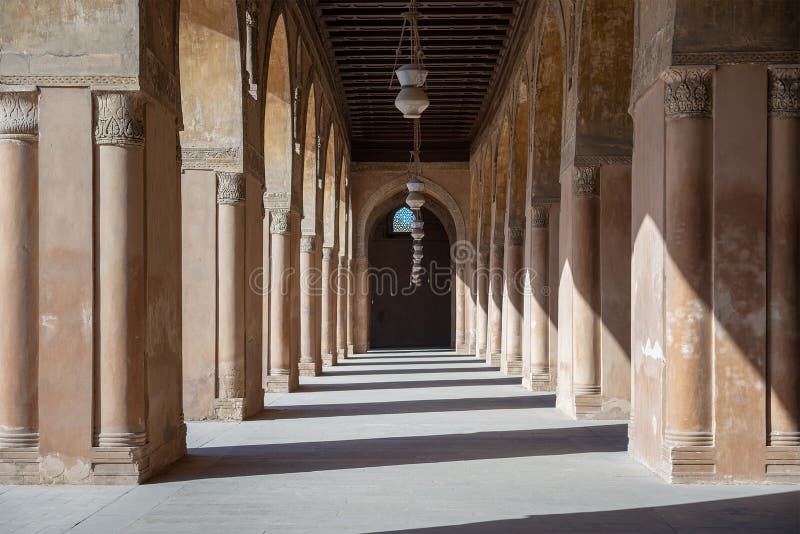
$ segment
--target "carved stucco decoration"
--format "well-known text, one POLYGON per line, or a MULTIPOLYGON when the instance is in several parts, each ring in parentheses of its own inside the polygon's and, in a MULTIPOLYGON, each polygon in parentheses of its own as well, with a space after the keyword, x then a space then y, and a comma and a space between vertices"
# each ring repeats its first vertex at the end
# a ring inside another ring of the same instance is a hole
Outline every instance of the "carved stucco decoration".
POLYGON ((129 92, 99 92, 94 94, 94 139, 96 144, 101 145, 136 146, 144 146, 145 136, 143 110, 143 102, 137 93, 129 92))
POLYGON ((574 190, 577 197, 591 197, 599 195, 599 179, 598 181, 599 168, 594 166, 588 167, 575 167, 575 186, 574 190))
POLYGON ((38 131, 38 94, 34 92, 0 92, 0 138, 15 137, 29 137, 36 136, 38 131))
POLYGON ((547 228, 549 225, 549 205, 545 204, 536 204, 531 207, 532 223, 533 228, 547 228))
POLYGON ((221 205, 235 205, 244 202, 246 193, 246 185, 243 173, 221 172, 217 172, 217 203, 221 205))
POLYGON ((275 234, 289 234, 291 227, 291 214, 290 210, 284 209, 275 209, 271 210, 270 233, 275 234))
POLYGON ((768 71, 769 73, 769 91, 768 108, 770 115, 782 118, 796 118, 800 117, 800 66, 792 67, 770 67, 768 71))
POLYGON ((305 235, 301 236, 300 243, 300 253, 311 253, 315 251, 316 237, 312 235, 305 235))
POLYGON ((524 244, 525 234, 524 228, 520 227, 509 227, 509 246, 520 246, 524 244))
POLYGON ((665 82, 665 113, 668 118, 710 118, 712 113, 713 76, 714 66, 688 66, 686 67, 672 67, 662 75, 665 82))

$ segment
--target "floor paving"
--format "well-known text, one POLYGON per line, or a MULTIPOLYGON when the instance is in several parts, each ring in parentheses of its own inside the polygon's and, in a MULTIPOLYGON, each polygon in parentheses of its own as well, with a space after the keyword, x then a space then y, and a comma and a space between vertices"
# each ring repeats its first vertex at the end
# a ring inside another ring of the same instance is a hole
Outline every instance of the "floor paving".
POLYGON ((304 378, 298 393, 266 396, 264 414, 242 423, 202 422, 188 424, 189 455, 170 470, 141 486, 106 487, 72 486, 0 486, 0 532, 59 533, 176 533, 180 532, 291 533, 458 533, 607 532, 611 533, 738 532, 800 532, 800 487, 785 485, 669 485, 627 456, 626 423, 603 421, 572 421, 556 409, 553 394, 528 392, 519 385, 519 378, 507 378, 475 357, 447 351, 384 351, 358 355, 314 378, 304 378))

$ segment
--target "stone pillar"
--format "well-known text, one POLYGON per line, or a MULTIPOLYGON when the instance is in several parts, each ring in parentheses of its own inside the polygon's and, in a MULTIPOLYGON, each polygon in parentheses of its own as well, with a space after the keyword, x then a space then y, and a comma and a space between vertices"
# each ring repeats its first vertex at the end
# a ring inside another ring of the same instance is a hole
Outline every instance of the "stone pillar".
POLYGON ((146 444, 145 375, 145 265, 144 242, 144 103, 138 94, 130 92, 101 92, 94 95, 94 130, 96 173, 96 240, 97 312, 98 342, 95 378, 97 382, 96 413, 96 445, 100 447, 137 447, 146 444))
MULTIPOLYGON (((666 404, 665 440, 666 450, 684 447, 713 446, 712 363, 711 359, 712 245, 712 182, 713 178, 712 67, 681 67, 668 70, 664 75, 666 127, 665 134, 665 240, 668 257, 665 270, 666 404)), ((675 452, 671 452, 670 463, 675 467, 675 452)), ((700 459, 695 451, 693 457, 700 459)))
POLYGON ((465 327, 466 333, 465 349, 467 353, 472 354, 476 351, 476 331, 475 327, 476 311, 476 306, 474 280, 474 274, 476 271, 476 263, 474 257, 465 270, 465 276, 464 281, 466 294, 465 319, 466 323, 465 327))
POLYGON ((530 280, 530 318, 527 322, 530 339, 530 375, 528 379, 532 390, 537 391, 549 391, 553 389, 549 366, 549 283, 548 279, 549 263, 549 204, 535 204, 531 211, 530 262, 531 267, 530 280))
POLYGON ((524 228, 511 225, 508 229, 505 252, 505 287, 506 303, 504 316, 505 322, 505 337, 503 356, 501 360, 501 373, 510 376, 521 376, 522 370, 522 343, 523 311, 524 307, 522 285, 524 281, 520 274, 523 264, 523 257, 525 234, 524 228))
POLYGON ((355 282, 353 267, 354 269, 354 263, 352 259, 348 259, 347 294, 346 329, 347 355, 352 356, 354 353, 354 314, 355 310, 354 303, 354 297, 355 293, 354 280, 355 282))
POLYGON ((769 68, 768 169, 768 208, 768 333, 769 427, 768 446, 800 447, 800 351, 798 347, 798 322, 800 318, 797 301, 800 290, 798 279, 800 245, 800 214, 799 209, 800 181, 800 66, 774 67, 769 68))
POLYGON ((300 275, 300 353, 299 370, 300 376, 316 376, 321 374, 321 362, 318 370, 317 361, 315 357, 317 320, 314 294, 316 273, 314 272, 316 235, 301 235, 300 240, 300 257, 299 261, 300 275))
POLYGON ((245 310, 245 232, 244 228, 245 206, 245 182, 243 174, 230 172, 217 172, 217 278, 218 324, 217 347, 217 398, 215 404, 216 416, 221 419, 243 419, 245 415, 245 310))
POLYGON ((489 257, 488 250, 482 249, 478 252, 475 277, 476 295, 475 324, 476 324, 476 357, 482 358, 486 358, 488 317, 488 313, 489 257))
POLYGON ((486 362, 493 366, 500 366, 502 335, 503 281, 503 263, 504 249, 503 244, 493 243, 491 246, 489 262, 488 299, 487 343, 486 348, 486 362))
POLYGON ((465 329, 466 331, 466 315, 465 311, 466 307, 465 296, 465 270, 463 265, 457 265, 455 271, 453 288, 455 292, 455 349, 459 352, 467 351, 465 329))
POLYGON ((274 393, 289 393, 293 388, 291 372, 291 277, 291 211, 287 209, 271 209, 270 233, 272 240, 271 247, 270 284, 270 367, 267 391, 274 393))
POLYGON ((355 328, 355 352, 359 353, 363 353, 367 351, 369 347, 369 293, 368 260, 365 256, 354 259, 356 284, 355 305, 355 317, 356 321, 355 328))
POLYGON ((573 279, 574 289, 573 312, 573 392, 575 399, 576 416, 581 417, 597 411, 601 408, 600 355, 600 296, 599 203, 599 167, 575 167, 573 217, 573 279))
POLYGON ((321 350, 323 365, 330 366, 332 362, 332 356, 335 346, 335 311, 334 306, 336 302, 336 297, 333 290, 335 282, 331 267, 331 261, 335 251, 332 247, 323 247, 322 252, 322 300, 321 323, 321 350))
POLYGON ((347 301, 346 288, 347 284, 346 279, 347 275, 346 268, 346 260, 345 256, 339 256, 339 260, 336 279, 336 296, 337 300, 336 311, 336 343, 337 353, 332 363, 335 365, 338 360, 344 360, 347 356, 347 350, 346 329, 347 325, 346 312, 347 301))
POLYGON ((0 92, 0 182, 3 186, 0 202, 0 293, 2 297, 0 308, 0 448, 21 448, 38 447, 38 164, 38 94, 34 92, 0 92))

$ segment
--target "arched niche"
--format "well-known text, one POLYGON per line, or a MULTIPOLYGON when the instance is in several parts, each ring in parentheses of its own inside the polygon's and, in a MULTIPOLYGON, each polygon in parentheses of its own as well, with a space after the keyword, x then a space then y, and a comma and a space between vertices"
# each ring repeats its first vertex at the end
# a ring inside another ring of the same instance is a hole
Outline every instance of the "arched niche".
POLYGON ((291 188, 292 158, 292 106, 289 57, 289 47, 284 19, 280 14, 274 24, 270 40, 266 72, 264 118, 264 153, 266 189, 268 194, 281 194, 287 197, 291 188))

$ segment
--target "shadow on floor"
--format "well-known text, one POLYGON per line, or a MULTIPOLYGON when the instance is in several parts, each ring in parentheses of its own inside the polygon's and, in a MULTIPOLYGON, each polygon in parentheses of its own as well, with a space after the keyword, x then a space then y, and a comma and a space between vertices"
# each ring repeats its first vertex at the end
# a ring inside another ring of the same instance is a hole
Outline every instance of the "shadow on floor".
POLYGON ((555 395, 527 395, 509 397, 452 399, 384 402, 285 406, 270 406, 259 415, 248 420, 255 420, 298 419, 309 418, 396 414, 469 411, 548 408, 555 408, 555 395))
POLYGON ((398 352, 388 351, 383 352, 375 352, 363 353, 345 358, 344 361, 368 359, 420 358, 445 358, 462 357, 473 358, 477 361, 484 361, 484 358, 479 358, 469 354, 460 353, 456 353, 452 351, 443 351, 438 353, 434 353, 427 351, 421 353, 417 351, 402 351, 398 352))
POLYGON ((365 353, 361 353, 359 354, 402 353, 440 353, 444 352, 448 353, 457 354, 454 348, 448 347, 422 347, 400 348, 382 347, 380 348, 370 349, 365 353))
MULTIPOLYGON (((424 368, 402 369, 351 370, 335 371, 325 371, 324 376, 346 376, 369 375, 415 374, 448 373, 494 372, 499 371, 498 367, 455 367, 451 368, 424 368)), ((435 362, 441 364, 456 362, 435 362)), ((407 365, 405 361, 403 364, 396 365, 407 365)))
POLYGON ((728 533, 800 533, 800 492, 793 491, 784 493, 731 499, 698 502, 676 505, 591 512, 543 515, 449 526, 390 531, 374 534, 496 534, 528 534, 536 532, 593 533, 662 534, 679 532, 728 533))
POLYGON ((424 381, 411 380, 407 381, 331 384, 301 384, 296 391, 301 392, 351 391, 360 390, 371 390, 394 389, 448 387, 471 386, 521 385, 521 377, 505 377, 501 378, 471 379, 436 380, 424 381))
MULTIPOLYGON (((447 360, 425 361, 407 361, 389 362, 381 360, 377 361, 373 361, 365 358, 359 358, 357 359, 349 359, 342 362, 338 362, 334 369, 341 367, 358 366, 387 366, 410 365, 438 365, 461 364, 467 364, 486 365, 484 360, 478 359, 447 360)), ((489 369, 499 369, 497 368, 486 367, 489 369)))
POLYGON ((469 433, 463 434, 420 436, 295 443, 246 445, 189 449, 189 454, 168 473, 157 478, 155 482, 279 474, 415 464, 605 452, 624 452, 627 447, 627 423, 599 426, 469 433))

